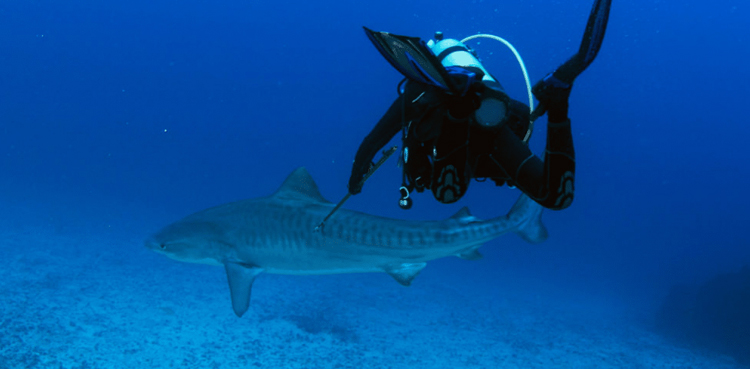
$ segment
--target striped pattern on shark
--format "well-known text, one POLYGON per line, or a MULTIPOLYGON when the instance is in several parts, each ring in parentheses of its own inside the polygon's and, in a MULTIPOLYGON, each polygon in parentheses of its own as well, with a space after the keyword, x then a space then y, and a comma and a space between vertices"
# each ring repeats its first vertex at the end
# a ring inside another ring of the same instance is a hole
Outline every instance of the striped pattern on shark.
POLYGON ((224 266, 228 277, 233 309, 237 316, 242 316, 249 306, 252 285, 257 275, 263 272, 281 274, 305 275, 372 272, 386 272, 401 284, 408 286, 428 261, 452 255, 470 260, 482 258, 477 249, 487 242, 509 232, 515 232, 528 242, 537 243, 547 239, 547 232, 541 221, 542 207, 522 194, 507 215, 484 221, 472 216, 465 207, 449 218, 441 221, 407 221, 370 215, 341 208, 319 232, 314 229, 334 206, 321 195, 313 179, 304 168, 299 168, 290 175, 276 192, 269 196, 224 204, 195 213, 166 227, 144 242, 148 248, 179 261, 224 266))

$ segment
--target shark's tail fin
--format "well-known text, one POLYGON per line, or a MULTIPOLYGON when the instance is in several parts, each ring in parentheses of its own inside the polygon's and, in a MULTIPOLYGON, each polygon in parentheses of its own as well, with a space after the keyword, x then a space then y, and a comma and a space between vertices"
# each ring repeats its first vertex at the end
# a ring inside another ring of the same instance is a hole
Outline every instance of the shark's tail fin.
POLYGON ((524 194, 522 194, 511 209, 507 216, 509 220, 517 223, 518 225, 515 231, 518 235, 526 241, 532 243, 539 243, 545 241, 548 236, 547 230, 541 220, 542 213, 544 208, 524 194))

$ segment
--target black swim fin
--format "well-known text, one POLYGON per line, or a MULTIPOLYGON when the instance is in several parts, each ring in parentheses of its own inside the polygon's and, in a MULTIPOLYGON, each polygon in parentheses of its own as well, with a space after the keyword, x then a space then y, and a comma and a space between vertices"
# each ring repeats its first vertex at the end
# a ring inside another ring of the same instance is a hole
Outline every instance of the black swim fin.
MULTIPOLYGON (((607 26, 611 4, 611 0, 595 0, 587 24, 583 39, 577 53, 554 71, 542 79, 533 87, 533 91, 536 97, 544 96, 547 89, 553 86, 558 87, 568 88, 573 82, 593 61, 597 55, 601 47, 607 26)), ((546 109, 541 103, 534 111, 531 116, 532 121, 545 113, 546 109)))
POLYGON ((385 32, 379 32, 363 27, 367 36, 385 59, 406 78, 425 84, 434 86, 456 95, 459 91, 450 78, 446 69, 422 39, 415 37, 403 36, 385 32))

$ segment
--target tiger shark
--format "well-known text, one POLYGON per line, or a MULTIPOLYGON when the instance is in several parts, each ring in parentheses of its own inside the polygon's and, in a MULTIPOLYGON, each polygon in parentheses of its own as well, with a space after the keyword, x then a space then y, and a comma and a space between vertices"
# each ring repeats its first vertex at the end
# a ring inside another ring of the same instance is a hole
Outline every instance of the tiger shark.
POLYGON ((408 286, 428 261, 452 255, 471 260, 482 258, 477 249, 487 242, 509 232, 515 232, 528 242, 537 243, 547 239, 547 231, 541 221, 542 207, 525 195, 521 195, 508 214, 486 221, 475 218, 465 206, 450 218, 438 221, 408 221, 376 216, 341 208, 321 229, 315 227, 335 206, 321 195, 315 182, 305 168, 297 168, 274 194, 264 197, 244 200, 217 206, 192 214, 164 228, 145 241, 146 247, 178 261, 223 266, 227 274, 233 310, 240 318, 249 308, 252 285, 256 277, 263 272, 279 274, 302 275, 373 272, 386 272, 402 285, 408 286))

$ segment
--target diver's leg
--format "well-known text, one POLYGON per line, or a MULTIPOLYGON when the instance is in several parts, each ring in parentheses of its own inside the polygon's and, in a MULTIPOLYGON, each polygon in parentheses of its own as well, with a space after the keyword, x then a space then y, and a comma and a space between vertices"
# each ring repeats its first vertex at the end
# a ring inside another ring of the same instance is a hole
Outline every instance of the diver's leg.
POLYGON ((495 151, 489 157, 509 179, 508 183, 517 187, 534 200, 547 208, 558 210, 569 206, 573 197, 573 185, 575 166, 573 144, 569 119, 561 123, 548 123, 547 145, 543 162, 539 157, 532 154, 528 147, 507 127, 502 128, 495 141, 495 151))
POLYGON ((547 189, 546 200, 544 206, 557 210, 566 208, 572 203, 574 191, 575 163, 575 158, 570 119, 559 123, 549 122, 547 132, 547 143, 545 153, 544 165, 545 179, 547 189))
POLYGON ((575 157, 570 119, 568 118, 569 98, 572 86, 568 85, 563 87, 559 86, 548 86, 547 91, 540 101, 547 106, 548 123, 547 128, 547 139, 544 162, 545 181, 547 188, 545 196, 545 206, 552 209, 565 209, 572 203, 574 190, 575 157))

